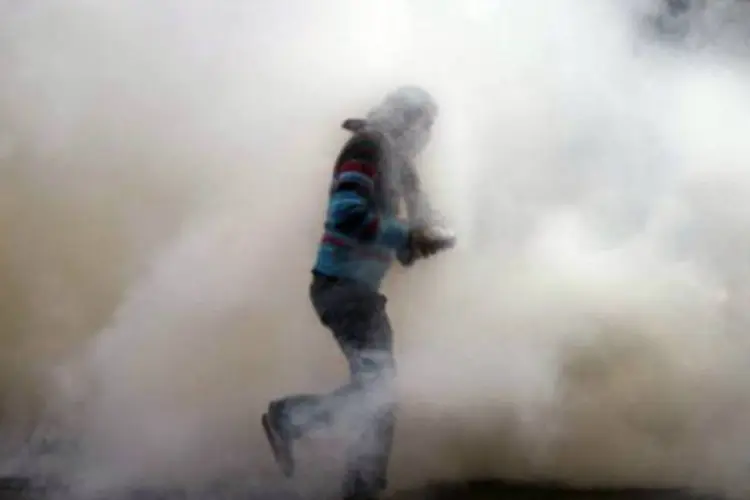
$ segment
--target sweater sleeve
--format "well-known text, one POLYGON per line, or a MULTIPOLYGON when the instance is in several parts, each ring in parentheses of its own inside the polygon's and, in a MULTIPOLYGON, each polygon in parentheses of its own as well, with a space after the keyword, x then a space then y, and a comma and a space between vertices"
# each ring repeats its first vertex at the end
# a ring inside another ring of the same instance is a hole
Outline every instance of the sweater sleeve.
POLYGON ((340 163, 334 174, 328 213, 328 221, 334 230, 351 239, 360 243, 375 243, 396 250, 408 247, 409 231, 406 225, 394 217, 382 217, 376 208, 375 191, 376 178, 378 174, 377 147, 372 144, 365 143, 353 147, 348 151, 344 161, 340 163))

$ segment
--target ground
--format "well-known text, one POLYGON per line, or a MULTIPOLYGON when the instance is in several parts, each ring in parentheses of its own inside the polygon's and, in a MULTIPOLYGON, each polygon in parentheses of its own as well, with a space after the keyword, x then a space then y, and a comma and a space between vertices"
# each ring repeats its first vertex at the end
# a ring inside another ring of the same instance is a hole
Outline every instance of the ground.
MULTIPOLYGON (((692 495, 674 490, 625 489, 617 490, 582 490, 568 489, 561 485, 507 483, 499 480, 489 480, 464 483, 446 483, 411 491, 398 492, 388 496, 386 500, 501 500, 505 499, 522 500, 718 500, 718 497, 692 495)), ((236 498, 244 500, 297 500, 297 498, 280 492, 254 492, 242 491, 229 487, 198 495, 189 495, 183 492, 135 492, 126 500, 204 500, 232 500, 236 498)), ((21 478, 7 478, 0 481, 0 500, 17 500, 26 499, 33 500, 60 497, 33 490, 29 482, 21 478)))

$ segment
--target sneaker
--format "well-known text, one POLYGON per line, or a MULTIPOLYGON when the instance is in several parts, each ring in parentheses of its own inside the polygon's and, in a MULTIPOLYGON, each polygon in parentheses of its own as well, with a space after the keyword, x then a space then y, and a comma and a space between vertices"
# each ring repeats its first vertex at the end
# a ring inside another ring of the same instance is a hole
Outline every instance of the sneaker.
POLYGON ((345 477, 342 494, 343 500, 377 500, 381 497, 381 493, 386 489, 387 481, 384 479, 371 481, 369 484, 362 478, 360 474, 349 472, 345 477))
POLYGON ((283 474, 287 477, 293 477, 295 466, 292 447, 293 441, 286 428, 286 424, 283 413, 278 403, 274 402, 269 405, 268 412, 263 414, 261 421, 265 434, 270 445, 276 462, 283 474))

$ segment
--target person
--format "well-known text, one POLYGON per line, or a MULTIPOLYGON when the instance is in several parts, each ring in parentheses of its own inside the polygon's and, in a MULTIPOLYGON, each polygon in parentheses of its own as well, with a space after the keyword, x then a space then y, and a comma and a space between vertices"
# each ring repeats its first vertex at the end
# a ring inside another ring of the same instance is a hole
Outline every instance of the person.
POLYGON ((393 334, 385 308, 387 300, 380 292, 381 283, 395 260, 407 267, 453 246, 454 240, 431 225, 431 209, 420 183, 414 160, 428 142, 438 108, 432 96, 421 87, 405 86, 393 91, 363 119, 347 119, 341 126, 352 133, 335 162, 324 229, 313 270, 309 293, 312 304, 322 324, 330 330, 349 363, 350 382, 330 393, 322 395, 301 394, 279 398, 271 402, 262 417, 262 425, 276 460, 285 476, 292 477, 295 468, 293 443, 314 429, 329 426, 338 421, 346 421, 354 437, 348 452, 342 495, 345 500, 374 500, 387 486, 387 469, 393 441, 395 418, 393 334), (404 221, 397 217, 402 200, 408 214, 404 221))

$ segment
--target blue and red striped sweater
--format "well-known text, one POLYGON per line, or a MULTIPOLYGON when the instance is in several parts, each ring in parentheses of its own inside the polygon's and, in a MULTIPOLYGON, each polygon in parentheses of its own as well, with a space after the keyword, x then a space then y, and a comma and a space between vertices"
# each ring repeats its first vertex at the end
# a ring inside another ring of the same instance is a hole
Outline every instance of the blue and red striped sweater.
POLYGON ((398 252, 406 251, 409 241, 409 231, 406 225, 396 218, 399 199, 391 192, 388 176, 392 169, 387 163, 379 136, 366 132, 355 134, 344 147, 336 162, 330 191, 324 231, 313 270, 320 274, 358 281, 375 290, 379 289, 398 252))

